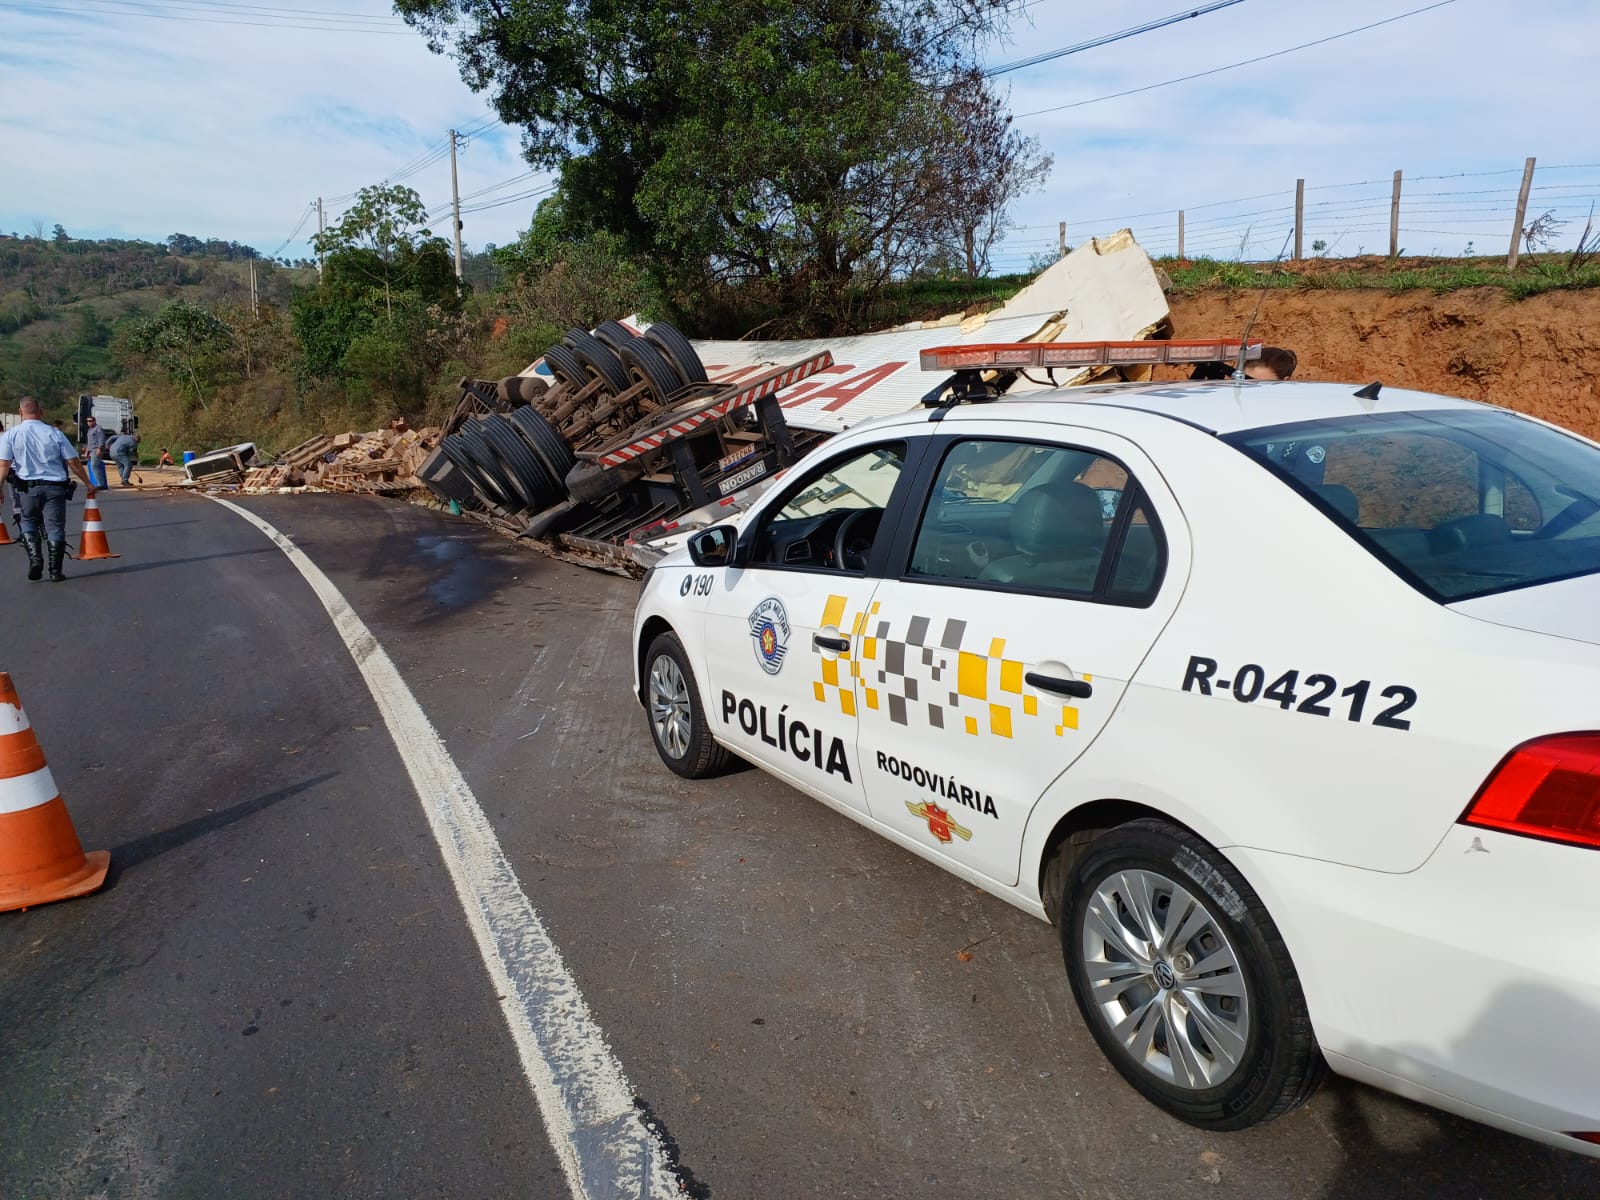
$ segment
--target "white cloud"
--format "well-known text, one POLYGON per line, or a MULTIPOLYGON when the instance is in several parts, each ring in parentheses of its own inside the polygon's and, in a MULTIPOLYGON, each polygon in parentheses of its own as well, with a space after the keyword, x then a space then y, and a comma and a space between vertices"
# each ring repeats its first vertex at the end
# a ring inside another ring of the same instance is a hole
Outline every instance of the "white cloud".
MULTIPOLYGON (((389 18, 396 35, 146 19, 106 11, 75 14, 0 8, 5 33, 0 44, 0 227, 8 231, 59 222, 76 236, 109 235, 160 239, 174 231, 244 241, 268 253, 280 244, 317 196, 337 196, 378 181, 447 142, 447 129, 477 127, 495 116, 485 100, 464 87, 451 60, 429 53, 420 35, 394 20, 385 5, 367 0, 338 0, 336 12, 362 11, 389 18)), ((498 127, 472 140, 459 154, 460 189, 465 195, 526 171, 513 132, 498 127)), ((508 241, 526 226, 533 201, 465 217, 469 242, 508 241)), ((449 202, 449 159, 443 158, 407 180, 431 207, 449 202)), ((305 231, 284 253, 309 255, 305 231)), ((526 190, 533 180, 482 200, 526 190)))
MULTIPOLYGON (((1188 247, 1232 255, 1248 229, 1250 255, 1272 257, 1288 229, 1295 178, 1308 180, 1307 238, 1337 239, 1339 251, 1386 249, 1389 180, 1395 167, 1406 171, 1402 242, 1412 251, 1504 248, 1523 157, 1539 156, 1532 211, 1557 208, 1573 236, 1600 184, 1600 167, 1554 171, 1560 165, 1600 163, 1600 138, 1587 111, 1600 14, 1588 0, 1458 0, 1432 12, 1248 67, 1120 99, 1018 118, 1057 163, 1045 192, 1026 198, 997 267, 1017 270, 1056 241, 1056 221, 1067 219, 1072 243, 1128 222, 1153 250, 1172 249, 1177 209, 1187 210, 1188 247), (1432 182, 1421 177, 1491 171, 1503 173, 1432 182)), ((323 12, 364 12, 397 34, 352 33, 138 18, 101 0, 0 1, 0 230, 61 222, 71 233, 161 238, 174 231, 242 240, 269 252, 281 243, 315 197, 354 193, 444 144, 447 128, 469 128, 493 117, 486 99, 467 90, 450 58, 435 55, 378 0, 328 0, 323 12)), ((1030 113, 1219 67, 1394 16, 1427 0, 1245 0, 1232 8, 1006 76, 1015 113, 1030 113)), ((1003 63, 1171 13, 1171 0, 1036 0, 988 60, 1003 63)), ((513 131, 495 129, 460 154, 461 190, 465 195, 525 172, 513 131)), ((467 243, 507 242, 526 226, 535 198, 465 217, 467 243)), ((431 207, 449 201, 448 160, 438 161, 408 180, 431 207)), ((492 201, 534 187, 538 177, 481 198, 492 201)), ((305 232, 285 253, 306 255, 305 232)))

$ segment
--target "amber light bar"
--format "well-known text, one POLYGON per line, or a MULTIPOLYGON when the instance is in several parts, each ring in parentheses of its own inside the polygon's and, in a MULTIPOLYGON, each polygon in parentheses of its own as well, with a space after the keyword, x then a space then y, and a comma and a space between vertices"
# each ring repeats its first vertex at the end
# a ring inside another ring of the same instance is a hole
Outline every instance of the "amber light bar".
POLYGON ((1143 340, 1122 342, 980 344, 931 348, 920 351, 921 369, 928 371, 948 371, 968 369, 997 369, 1016 370, 1036 368, 1169 364, 1190 364, 1213 361, 1238 362, 1242 344, 1246 362, 1260 359, 1263 343, 1219 340, 1194 341, 1143 340))

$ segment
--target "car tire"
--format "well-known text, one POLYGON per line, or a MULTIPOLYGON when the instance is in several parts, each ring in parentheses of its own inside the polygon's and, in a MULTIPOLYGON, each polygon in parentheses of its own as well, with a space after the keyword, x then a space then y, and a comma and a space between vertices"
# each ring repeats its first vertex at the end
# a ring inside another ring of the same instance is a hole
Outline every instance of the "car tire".
POLYGON ((1091 843, 1065 877, 1061 929, 1064 959, 1075 998, 1098 1045, 1123 1077, 1150 1101, 1189 1124, 1215 1131, 1237 1130, 1275 1119, 1306 1101, 1326 1073, 1294 966, 1278 929, 1249 885, 1221 854, 1191 832, 1159 819, 1140 819, 1110 830, 1091 843), (1161 947, 1161 940, 1180 935, 1185 939, 1161 947), (1143 1020, 1128 1020, 1143 1009, 1143 1020))
POLYGON ((666 766, 680 776, 691 779, 705 778, 725 772, 735 757, 713 739, 694 676, 679 638, 672 632, 662 632, 651 642, 643 661, 643 686, 646 712, 653 743, 666 766))

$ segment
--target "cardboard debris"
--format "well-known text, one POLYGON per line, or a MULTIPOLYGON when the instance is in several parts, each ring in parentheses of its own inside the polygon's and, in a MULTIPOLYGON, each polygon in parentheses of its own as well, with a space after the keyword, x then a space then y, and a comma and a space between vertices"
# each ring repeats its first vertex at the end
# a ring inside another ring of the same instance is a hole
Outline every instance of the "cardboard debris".
POLYGON ((413 431, 404 420, 396 419, 383 429, 364 433, 350 432, 315 437, 279 456, 273 463, 247 471, 240 482, 242 492, 258 493, 305 489, 340 492, 393 494, 426 489, 416 474, 439 440, 440 430, 433 427, 413 431))

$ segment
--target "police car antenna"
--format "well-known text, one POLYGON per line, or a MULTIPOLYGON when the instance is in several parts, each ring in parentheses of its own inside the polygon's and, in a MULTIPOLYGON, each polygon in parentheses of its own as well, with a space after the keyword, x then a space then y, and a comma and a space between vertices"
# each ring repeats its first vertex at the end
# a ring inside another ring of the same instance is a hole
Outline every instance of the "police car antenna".
POLYGON ((1236 382, 1246 379, 1244 368, 1246 359, 1246 348, 1249 337, 1260 311, 1268 290, 1280 267, 1290 239, 1295 231, 1291 224, 1272 269, 1262 287, 1256 306, 1240 340, 1240 351, 1232 377, 1236 382))

